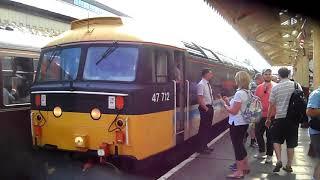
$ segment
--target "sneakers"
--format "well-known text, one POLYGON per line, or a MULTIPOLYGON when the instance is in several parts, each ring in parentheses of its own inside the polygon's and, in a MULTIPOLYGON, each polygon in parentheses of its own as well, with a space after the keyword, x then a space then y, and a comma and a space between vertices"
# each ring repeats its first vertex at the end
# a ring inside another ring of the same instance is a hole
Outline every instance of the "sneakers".
POLYGON ((230 164, 229 169, 232 171, 237 171, 237 164, 235 163, 231 165, 230 164))
POLYGON ((214 150, 214 148, 207 147, 206 149, 211 152, 215 151, 214 150))
POLYGON ((212 148, 207 147, 203 149, 198 151, 199 153, 204 154, 210 154, 215 150, 212 148))
POLYGON ((255 155, 254 154, 254 158, 261 159, 265 159, 266 155, 265 157, 265 153, 259 153, 255 155))
POLYGON ((274 167, 273 172, 279 172, 282 167, 282 163, 280 160, 278 163, 277 161, 275 168, 274 167))
POLYGON ((265 163, 272 163, 272 156, 269 156, 269 154, 266 158, 265 163))

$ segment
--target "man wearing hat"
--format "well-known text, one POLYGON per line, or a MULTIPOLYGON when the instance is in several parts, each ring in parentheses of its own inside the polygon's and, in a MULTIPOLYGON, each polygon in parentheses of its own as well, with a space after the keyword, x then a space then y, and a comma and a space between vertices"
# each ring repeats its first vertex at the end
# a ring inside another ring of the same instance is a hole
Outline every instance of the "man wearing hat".
MULTIPOLYGON (((255 129, 255 133, 259 149, 259 153, 253 157, 256 157, 254 158, 262 159, 267 155, 265 162, 266 163, 271 163, 272 161, 273 149, 273 145, 271 141, 271 137, 269 129, 265 126, 265 122, 267 117, 269 105, 269 99, 272 87, 277 84, 276 83, 272 81, 272 70, 270 69, 264 69, 262 72, 262 76, 264 80, 263 84, 258 85, 255 92, 255 95, 259 97, 261 101, 262 105, 262 116, 261 120, 257 123, 255 129), (264 132, 266 132, 267 140, 265 144, 264 137, 264 132)), ((271 115, 272 119, 276 115, 274 111, 271 115)))

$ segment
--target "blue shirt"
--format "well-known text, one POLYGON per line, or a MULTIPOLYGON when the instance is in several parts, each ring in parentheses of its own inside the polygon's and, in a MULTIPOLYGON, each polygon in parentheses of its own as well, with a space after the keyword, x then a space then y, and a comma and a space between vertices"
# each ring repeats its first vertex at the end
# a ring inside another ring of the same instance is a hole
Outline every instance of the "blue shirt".
MULTIPOLYGON (((315 90, 310 94, 308 102, 307 108, 320 109, 320 88, 319 88, 315 90)), ((311 128, 309 128, 309 134, 312 135, 316 134, 320 134, 320 131, 315 130, 311 128)), ((310 116, 309 119, 310 121, 310 116)))

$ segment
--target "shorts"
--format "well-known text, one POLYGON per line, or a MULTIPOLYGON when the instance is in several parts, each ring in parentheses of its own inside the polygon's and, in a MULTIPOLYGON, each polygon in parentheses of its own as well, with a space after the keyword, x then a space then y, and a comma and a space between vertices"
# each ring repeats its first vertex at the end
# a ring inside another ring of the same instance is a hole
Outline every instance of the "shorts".
POLYGON ((313 134, 315 135, 310 135, 311 142, 312 146, 317 158, 320 158, 320 134, 313 134))
POLYGON ((286 119, 284 118, 274 119, 270 128, 271 138, 273 143, 283 144, 284 142, 285 140, 286 142, 287 148, 295 148, 298 144, 298 125, 292 123, 286 119))

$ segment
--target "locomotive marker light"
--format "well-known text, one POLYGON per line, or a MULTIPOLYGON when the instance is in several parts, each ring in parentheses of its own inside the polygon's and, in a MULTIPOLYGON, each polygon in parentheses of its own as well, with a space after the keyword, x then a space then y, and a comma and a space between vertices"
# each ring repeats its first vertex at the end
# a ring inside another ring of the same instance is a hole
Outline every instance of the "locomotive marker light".
POLYGON ((124 97, 120 96, 117 96, 116 99, 116 109, 118 110, 122 110, 124 107, 124 97))
POLYGON ((62 115, 62 109, 58 106, 54 108, 53 111, 54 116, 58 118, 59 117, 62 115))
POLYGON ((36 95, 35 98, 35 104, 38 108, 39 107, 41 102, 41 99, 40 95, 36 95))
POLYGON ((93 108, 90 114, 92 118, 92 119, 97 120, 99 120, 101 116, 101 113, 99 109, 98 108, 94 108, 94 110, 93 108))

